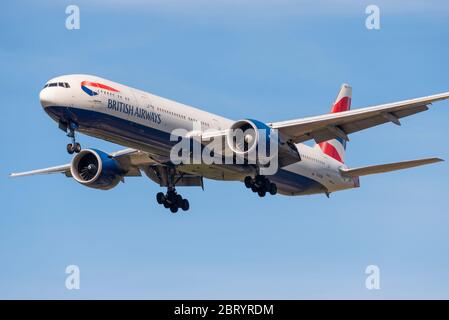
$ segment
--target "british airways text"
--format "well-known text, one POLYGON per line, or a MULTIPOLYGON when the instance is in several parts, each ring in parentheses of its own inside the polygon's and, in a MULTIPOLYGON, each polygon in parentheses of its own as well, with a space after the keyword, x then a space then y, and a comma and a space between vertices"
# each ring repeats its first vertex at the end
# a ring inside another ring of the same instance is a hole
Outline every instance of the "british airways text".
POLYGON ((138 118, 143 119, 159 124, 161 123, 161 114, 157 113, 135 106, 125 103, 112 99, 108 99, 108 104, 107 108, 138 118))

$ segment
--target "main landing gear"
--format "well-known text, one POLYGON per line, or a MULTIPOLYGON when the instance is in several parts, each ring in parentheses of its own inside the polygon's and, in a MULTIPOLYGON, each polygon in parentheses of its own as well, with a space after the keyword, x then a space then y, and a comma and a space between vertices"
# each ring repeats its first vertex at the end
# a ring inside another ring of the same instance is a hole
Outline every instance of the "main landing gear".
POLYGON ((182 196, 176 192, 175 188, 169 188, 166 194, 165 194, 161 192, 157 193, 156 198, 158 203, 162 205, 166 208, 169 208, 172 213, 176 213, 180 207, 183 211, 185 211, 189 210, 189 201, 186 199, 182 198, 182 196))
POLYGON ((75 130, 77 127, 77 125, 73 123, 71 123, 68 125, 69 133, 66 135, 71 138, 72 142, 72 143, 67 144, 67 151, 69 154, 78 153, 81 151, 81 146, 77 141, 76 143, 75 130))
POLYGON ((176 192, 175 186, 179 179, 177 181, 176 176, 177 172, 174 166, 170 166, 166 167, 160 172, 162 179, 166 184, 167 188, 167 193, 165 194, 161 192, 157 193, 156 198, 157 202, 167 208, 173 213, 177 213, 180 208, 184 211, 188 211, 190 206, 188 200, 183 198, 181 195, 176 192))
POLYGON ((250 189, 261 197, 265 197, 265 196, 267 192, 271 194, 271 195, 275 195, 277 192, 277 188, 276 184, 273 183, 268 180, 265 176, 257 175, 253 178, 249 176, 245 177, 244 182, 246 187, 250 189))

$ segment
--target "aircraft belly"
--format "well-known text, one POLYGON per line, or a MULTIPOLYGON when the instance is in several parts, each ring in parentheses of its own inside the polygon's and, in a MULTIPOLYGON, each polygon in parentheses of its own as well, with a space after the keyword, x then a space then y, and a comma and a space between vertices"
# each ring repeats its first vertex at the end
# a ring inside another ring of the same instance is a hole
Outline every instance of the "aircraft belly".
POLYGON ((237 165, 225 165, 217 164, 219 165, 193 164, 188 165, 181 165, 176 168, 181 171, 193 174, 202 176, 206 178, 215 180, 232 181, 242 181, 246 176, 253 175, 255 171, 253 167, 237 165))

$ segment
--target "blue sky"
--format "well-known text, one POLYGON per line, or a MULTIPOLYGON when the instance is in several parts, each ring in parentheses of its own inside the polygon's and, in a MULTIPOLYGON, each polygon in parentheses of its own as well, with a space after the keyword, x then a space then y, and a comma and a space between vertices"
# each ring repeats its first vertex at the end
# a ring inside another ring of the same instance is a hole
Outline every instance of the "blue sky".
MULTIPOLYGON (((232 298, 349 298, 368 299, 391 298, 449 298, 449 213, 447 207, 449 185, 448 162, 396 173, 367 177, 361 180, 362 188, 325 196, 257 198, 240 183, 206 182, 204 192, 199 189, 179 190, 191 201, 191 212, 174 216, 155 203, 155 194, 161 189, 146 178, 132 178, 109 192, 88 189, 60 175, 9 179, 8 173, 70 162, 65 150, 67 139, 42 109, 37 96, 45 81, 57 75, 75 73, 94 74, 235 119, 250 117, 269 122, 327 113, 341 83, 348 82, 353 86, 353 108, 448 91, 449 49, 449 5, 444 1, 248 1, 243 5, 236 1, 148 1, 130 0, 123 4, 118 1, 17 1, 0 4, 0 56, 2 96, 0 138, 2 153, 0 160, 0 298, 151 298, 155 299, 232 298), (378 3, 381 10, 381 30, 372 31, 365 29, 365 6, 378 3), (78 3, 81 11, 81 30, 65 30, 65 6, 78 3), (365 266, 372 264, 380 266, 381 289, 372 291, 365 289, 365 266), (65 289, 65 268, 72 263, 81 268, 81 290, 65 289)), ((449 102, 436 103, 428 112, 404 119, 402 128, 389 124, 352 135, 346 159, 350 167, 431 156, 449 159, 449 150, 446 143, 449 102)), ((82 135, 80 143, 110 152, 121 147, 82 135)))

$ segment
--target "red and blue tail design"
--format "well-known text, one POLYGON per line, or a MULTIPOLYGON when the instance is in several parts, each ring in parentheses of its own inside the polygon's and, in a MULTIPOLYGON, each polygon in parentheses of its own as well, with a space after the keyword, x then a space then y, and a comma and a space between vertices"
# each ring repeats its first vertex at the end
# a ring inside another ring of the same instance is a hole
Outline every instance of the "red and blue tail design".
MULTIPOLYGON (((325 142, 319 143, 319 146, 323 153, 333 158, 342 163, 344 163, 344 159, 346 147, 346 141, 340 138, 336 138, 325 142)), ((331 113, 341 112, 350 110, 352 95, 352 88, 347 84, 343 84, 337 97, 332 107, 331 113)))

